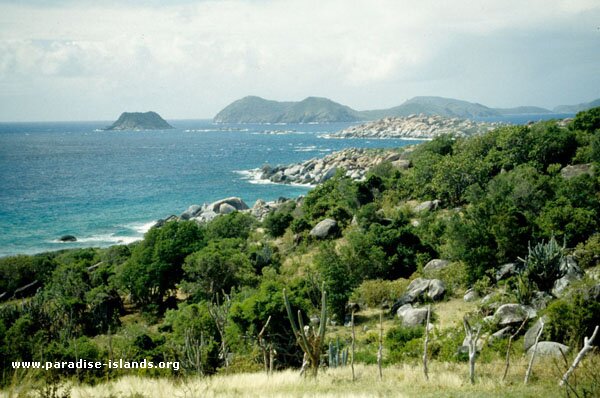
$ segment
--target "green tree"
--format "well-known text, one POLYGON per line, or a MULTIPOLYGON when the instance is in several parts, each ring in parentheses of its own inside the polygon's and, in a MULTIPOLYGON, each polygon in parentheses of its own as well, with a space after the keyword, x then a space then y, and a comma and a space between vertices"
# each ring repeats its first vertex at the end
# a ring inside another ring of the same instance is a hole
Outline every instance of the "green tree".
POLYGON ((211 299, 214 295, 223 291, 228 292, 234 287, 253 284, 257 279, 252 265, 247 255, 244 251, 244 242, 239 239, 225 239, 218 241, 212 241, 204 248, 194 253, 187 258, 183 267, 185 272, 185 288, 196 300, 203 299, 211 299))
POLYGON ((205 246, 204 232, 193 220, 183 222, 169 222, 159 228, 153 228, 146 233, 144 240, 132 248, 131 258, 121 266, 118 272, 120 286, 129 292, 133 301, 148 309, 153 306, 161 306, 165 295, 174 288, 183 276, 182 265, 185 258, 190 254, 205 246))

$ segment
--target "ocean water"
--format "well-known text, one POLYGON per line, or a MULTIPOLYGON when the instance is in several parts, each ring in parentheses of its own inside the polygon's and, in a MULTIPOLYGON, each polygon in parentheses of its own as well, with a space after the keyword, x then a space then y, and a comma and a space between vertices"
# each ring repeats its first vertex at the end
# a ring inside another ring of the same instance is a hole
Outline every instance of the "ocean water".
POLYGON ((308 192, 308 187, 271 184, 258 184, 239 172, 267 164, 276 165, 302 161, 348 147, 395 147, 415 143, 415 141, 349 139, 339 140, 318 138, 319 133, 333 132, 348 127, 350 123, 265 125, 216 125, 206 120, 170 121, 176 129, 165 131, 100 131, 111 122, 27 123, 0 123, 0 256, 32 253, 76 247, 104 246, 135 241, 158 219, 180 214, 192 204, 201 204, 230 196, 240 196, 250 207, 258 199, 273 200, 279 197, 295 197, 308 192), (66 233, 76 236, 79 241, 72 243, 59 243, 58 238, 66 233))

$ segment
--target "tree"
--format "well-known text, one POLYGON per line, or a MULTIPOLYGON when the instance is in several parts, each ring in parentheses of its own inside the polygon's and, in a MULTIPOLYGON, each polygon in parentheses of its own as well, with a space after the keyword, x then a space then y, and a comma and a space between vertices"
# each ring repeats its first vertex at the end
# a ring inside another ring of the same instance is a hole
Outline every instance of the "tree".
POLYGON ((234 287, 253 284, 257 279, 252 265, 243 249, 243 241, 236 239, 224 239, 219 241, 212 241, 204 248, 194 253, 187 258, 183 267, 185 274, 185 288, 196 300, 203 299, 211 299, 214 295, 223 291, 228 292, 234 287))
POLYGON ((182 267, 184 259, 190 254, 205 246, 204 232, 194 221, 170 222, 159 228, 152 228, 145 236, 144 240, 133 248, 131 258, 119 269, 118 278, 122 287, 131 294, 132 300, 147 309, 152 305, 161 307, 165 295, 176 286, 183 274, 182 267))

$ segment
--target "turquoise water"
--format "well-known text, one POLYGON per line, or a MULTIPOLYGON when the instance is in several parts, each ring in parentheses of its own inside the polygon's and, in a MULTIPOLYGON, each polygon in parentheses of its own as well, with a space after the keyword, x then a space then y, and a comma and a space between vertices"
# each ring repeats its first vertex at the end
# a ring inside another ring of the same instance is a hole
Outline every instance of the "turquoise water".
POLYGON ((0 123, 0 256, 76 247, 105 246, 121 242, 128 243, 140 238, 153 222, 160 218, 182 213, 188 206, 212 201, 229 196, 240 196, 250 207, 258 199, 271 200, 281 197, 295 197, 309 191, 306 187, 254 183, 238 171, 259 167, 267 163, 274 165, 302 161, 348 147, 395 147, 409 144, 415 141, 350 139, 330 140, 317 137, 319 133, 332 132, 348 127, 349 123, 281 125, 213 125, 210 120, 170 121, 176 130, 132 132, 98 131, 111 122, 59 123, 0 123), (74 243, 61 243, 56 240, 65 233, 75 235, 79 241, 74 243))

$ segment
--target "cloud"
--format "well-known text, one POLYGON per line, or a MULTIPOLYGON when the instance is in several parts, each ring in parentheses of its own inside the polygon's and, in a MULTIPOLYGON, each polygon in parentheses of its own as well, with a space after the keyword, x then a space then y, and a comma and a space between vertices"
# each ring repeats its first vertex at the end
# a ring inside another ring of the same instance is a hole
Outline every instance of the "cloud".
POLYGON ((525 96, 533 103, 548 106, 562 102, 580 102, 599 95, 597 85, 579 83, 587 79, 593 82, 600 66, 597 23, 600 11, 597 1, 442 1, 361 0, 350 2, 340 0, 184 1, 120 2, 46 1, 0 2, 0 85, 5 94, 0 94, 0 120, 32 115, 28 108, 36 108, 40 118, 69 118, 75 103, 81 108, 81 118, 104 118, 136 106, 165 110, 173 117, 209 117, 232 100, 250 94, 290 100, 312 95, 323 95, 359 108, 392 106, 413 95, 435 94, 460 97, 494 105, 519 105, 525 89, 543 94, 525 96), (47 111, 38 105, 59 88, 62 100, 47 111), (578 87, 568 98, 557 98, 566 86, 578 87), (547 98, 548 89, 532 90, 531 83, 552 88, 554 98, 547 98), (19 107, 7 92, 20 93, 19 107))

